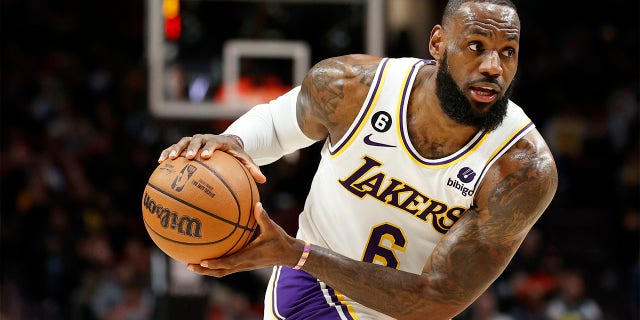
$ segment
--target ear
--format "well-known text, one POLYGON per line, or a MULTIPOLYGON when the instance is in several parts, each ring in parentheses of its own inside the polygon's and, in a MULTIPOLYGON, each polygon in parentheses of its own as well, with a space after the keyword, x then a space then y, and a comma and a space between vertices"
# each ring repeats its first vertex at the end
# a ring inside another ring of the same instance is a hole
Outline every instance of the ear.
POLYGON ((444 31, 441 25, 436 25, 432 30, 430 35, 429 46, 429 51, 432 57, 436 60, 440 61, 444 47, 443 36, 444 38, 444 31))

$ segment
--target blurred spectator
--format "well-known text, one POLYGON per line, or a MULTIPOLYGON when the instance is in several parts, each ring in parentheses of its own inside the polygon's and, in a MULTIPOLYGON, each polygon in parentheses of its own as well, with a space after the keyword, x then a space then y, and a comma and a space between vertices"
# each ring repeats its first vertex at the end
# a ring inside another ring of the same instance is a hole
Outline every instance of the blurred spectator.
POLYGON ((631 267, 629 273, 630 274, 629 279, 627 290, 625 290, 626 294, 626 297, 623 308, 626 308, 625 312, 628 312, 628 317, 631 319, 640 319, 640 260, 637 260, 631 267))
POLYGON ((560 276, 560 289, 558 295, 551 300, 546 310, 546 316, 551 320, 599 320, 603 319, 602 311, 598 303, 593 300, 589 295, 586 287, 585 280, 581 274, 573 270, 568 270, 560 276))
POLYGON ((611 93, 606 102, 607 114, 606 124, 610 137, 611 142, 614 148, 618 152, 624 152, 632 138, 633 130, 633 126, 638 124, 638 109, 639 109, 637 93, 629 86, 624 86, 617 89, 611 93))
POLYGON ((545 246, 546 245, 543 233, 538 227, 534 226, 527 235, 509 265, 509 273, 514 272, 531 272, 536 271, 541 264, 543 258, 545 246))
POLYGON ((471 305, 470 310, 470 320, 514 320, 514 318, 504 313, 500 312, 499 307, 499 300, 494 292, 493 288, 489 288, 471 305))
POLYGON ((545 307, 550 296, 558 286, 557 275, 563 266, 563 260, 554 249, 552 245, 548 243, 539 227, 533 227, 525 238, 520 248, 516 253, 503 276, 496 281, 497 295, 507 311, 515 320, 534 319, 543 319, 545 307))
POLYGON ((545 136, 549 141, 549 146, 554 153, 555 157, 572 160, 578 160, 583 152, 585 140, 587 139, 589 126, 587 120, 584 116, 585 115, 577 105, 567 103, 561 105, 559 109, 546 124, 543 130, 545 136))
POLYGON ((261 305, 254 304, 244 292, 225 285, 216 285, 211 292, 210 307, 206 315, 205 320, 259 320, 263 319, 261 305))
MULTIPOLYGON (((0 319, 94 320, 99 319, 150 319, 157 297, 150 296, 150 242, 139 215, 140 193, 161 149, 178 137, 197 132, 221 132, 230 120, 183 121, 151 118, 147 101, 144 1, 86 2, 78 1, 2 0, 0 12, 3 27, 0 87, 0 319)), ((549 210, 529 234, 503 276, 497 280, 493 292, 487 292, 467 311, 477 319, 632 319, 640 319, 640 184, 638 38, 638 1, 613 0, 605 6, 581 6, 581 15, 565 15, 576 4, 571 2, 520 1, 523 28, 520 82, 513 98, 526 109, 551 146, 560 170, 560 189, 549 210), (563 272, 566 263, 584 266, 589 277, 588 289, 579 274, 563 272)), ((350 5, 335 15, 345 17, 344 25, 323 25, 300 5, 292 16, 275 2, 260 4, 261 12, 251 12, 257 2, 212 20, 237 21, 237 28, 211 29, 226 36, 240 28, 245 35, 274 34, 275 28, 288 21, 302 25, 279 35, 303 39, 313 44, 333 38, 332 50, 313 50, 314 63, 328 56, 343 54, 360 41, 343 37, 363 21, 350 21, 358 7, 350 5), (278 13, 276 23, 269 23, 268 14, 278 13)), ((318 162, 319 145, 262 168, 270 181, 259 188, 266 208, 288 232, 295 232, 312 170, 318 162)), ((259 274, 243 274, 217 281, 211 290, 209 319, 259 319, 264 278, 259 274)), ((285 89, 279 81, 271 82, 270 90, 259 91, 254 83, 242 79, 240 91, 254 101, 270 98, 285 89)), ((330 6, 310 7, 314 14, 331 14, 330 6)), ((166 82, 177 90, 173 93, 185 95, 184 83, 166 82)), ((198 7, 198 1, 185 1, 185 6, 198 7)), ((402 57, 402 47, 388 51, 402 57)), ((435 8, 445 1, 432 1, 435 8)))
POLYGON ((543 319, 549 296, 556 286, 555 279, 549 275, 540 273, 530 274, 522 272, 513 275, 510 283, 514 292, 514 300, 508 312, 516 320, 534 320, 543 319))

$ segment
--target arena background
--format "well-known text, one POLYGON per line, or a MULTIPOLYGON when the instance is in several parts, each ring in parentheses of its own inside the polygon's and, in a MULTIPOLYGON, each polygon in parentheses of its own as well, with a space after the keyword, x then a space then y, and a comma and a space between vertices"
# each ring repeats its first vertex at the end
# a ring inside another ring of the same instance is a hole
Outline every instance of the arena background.
MULTIPOLYGON (((161 150, 182 136, 202 132, 220 132, 232 118, 229 113, 222 117, 164 117, 150 112, 148 1, 98 1, 2 0, 0 10, 1 61, 0 244, 0 319, 259 319, 266 270, 215 279, 196 276, 168 260, 152 245, 141 222, 140 194, 161 150)), ((639 319, 640 177, 638 131, 639 71, 639 14, 638 1, 614 0, 595 3, 541 0, 517 1, 523 26, 519 71, 513 99, 527 111, 554 150, 561 181, 557 195, 508 268, 485 295, 458 319, 474 319, 490 308, 514 319, 545 319, 545 309, 572 293, 599 306, 606 319, 639 319)), ((185 104, 223 99, 220 52, 223 40, 231 38, 302 40, 311 47, 310 64, 334 55, 367 51, 361 1, 327 1, 323 4, 300 6, 293 1, 218 1, 216 9, 192 0, 180 3, 181 29, 164 29, 164 38, 175 45, 162 46, 170 57, 163 66, 163 98, 185 104), (184 66, 183 73, 175 73, 175 66, 184 66), (188 76, 200 72, 204 77, 188 76)), ((317 160, 319 145, 262 168, 270 181, 260 189, 266 208, 287 231, 293 232, 317 160)), ((381 49, 385 55, 428 57, 426 43, 430 29, 445 2, 441 0, 386 0, 381 49)), ((264 99, 293 83, 291 62, 278 59, 259 69, 253 61, 243 61, 254 73, 243 76, 242 99, 264 99)), ((569 314, 563 319, 582 319, 569 314)))

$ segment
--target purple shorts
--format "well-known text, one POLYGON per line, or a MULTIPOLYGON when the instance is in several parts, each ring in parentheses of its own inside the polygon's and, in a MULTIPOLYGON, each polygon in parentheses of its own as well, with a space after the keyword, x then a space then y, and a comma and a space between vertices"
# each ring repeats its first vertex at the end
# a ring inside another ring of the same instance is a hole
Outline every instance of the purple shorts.
POLYGON ((327 285, 323 282, 303 271, 293 269, 286 267, 275 267, 267 292, 267 296, 265 300, 265 319, 280 319, 295 320, 299 319, 338 320, 353 320, 353 309, 344 302, 343 296, 327 285))

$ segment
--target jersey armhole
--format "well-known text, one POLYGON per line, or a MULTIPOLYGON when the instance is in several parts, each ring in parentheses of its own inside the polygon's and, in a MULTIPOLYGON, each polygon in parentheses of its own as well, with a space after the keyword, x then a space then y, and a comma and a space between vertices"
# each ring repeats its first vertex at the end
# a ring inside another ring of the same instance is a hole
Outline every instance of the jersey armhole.
POLYGON ((341 139, 334 144, 329 141, 327 143, 330 154, 335 157, 348 145, 361 129, 363 125, 369 117, 382 86, 386 77, 386 68, 389 58, 384 58, 379 65, 370 88, 369 89, 367 96, 356 117, 341 139))
MULTIPOLYGON (((493 155, 489 158, 472 189, 477 191, 488 171, 495 162, 503 155, 518 141, 528 133, 536 127, 530 119, 529 121, 522 126, 517 130, 516 129, 512 136, 505 140, 503 144, 496 149, 493 155)), ((475 206, 476 202, 475 195, 470 206, 475 206)))

